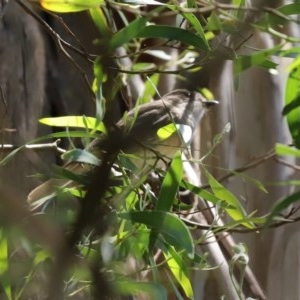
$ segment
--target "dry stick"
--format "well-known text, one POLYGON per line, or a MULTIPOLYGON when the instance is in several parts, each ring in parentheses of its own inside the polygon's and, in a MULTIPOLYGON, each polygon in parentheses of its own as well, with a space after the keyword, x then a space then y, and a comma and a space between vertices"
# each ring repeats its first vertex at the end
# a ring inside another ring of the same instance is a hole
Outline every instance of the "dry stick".
MULTIPOLYGON (((92 58, 91 60, 92 55, 90 55, 83 45, 77 37, 67 25, 64 21, 63 18, 56 14, 48 11, 46 12, 48 13, 61 24, 68 34, 74 38, 80 47, 82 49, 80 50, 72 45, 67 43, 66 43, 67 45, 65 46, 71 46, 70 48, 76 52, 80 55, 84 57, 85 59, 91 63, 93 63, 92 58)), ((64 40, 61 41, 64 42, 64 40)))
POLYGON ((59 147, 58 144, 59 144, 61 140, 59 139, 51 143, 35 144, 31 144, 19 146, 10 144, 1 144, 0 147, 0 151, 3 152, 12 152, 12 151, 17 149, 22 148, 21 150, 44 150, 53 149, 57 151, 59 153, 64 153, 67 151, 64 149, 59 147))

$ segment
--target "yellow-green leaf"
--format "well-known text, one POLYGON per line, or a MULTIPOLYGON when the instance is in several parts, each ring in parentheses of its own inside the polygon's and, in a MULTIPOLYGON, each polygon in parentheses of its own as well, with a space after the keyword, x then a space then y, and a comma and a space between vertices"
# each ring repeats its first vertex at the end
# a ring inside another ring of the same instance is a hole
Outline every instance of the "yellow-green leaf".
MULTIPOLYGON (((242 206, 237 198, 227 189, 222 185, 206 170, 205 171, 206 175, 210 186, 213 191, 214 194, 220 199, 230 205, 225 209, 228 214, 232 219, 236 221, 247 218, 247 216, 242 206)), ((243 225, 249 228, 253 228, 254 227, 252 223, 253 222, 243 222, 243 225)))
POLYGON ((72 12, 76 12, 89 9, 95 7, 96 7, 104 3, 104 1, 102 0, 40 0, 40 3, 43 8, 50 11, 64 13, 72 12))
POLYGON ((174 248, 170 247, 169 246, 167 251, 164 250, 163 252, 168 265, 175 278, 182 288, 189 299, 193 299, 193 291, 192 286, 187 273, 186 263, 183 261, 182 257, 174 248))
POLYGON ((39 122, 45 125, 57 127, 70 127, 83 128, 87 128, 93 130, 97 130, 106 133, 106 129, 103 123, 101 122, 99 123, 96 118, 83 116, 66 116, 64 117, 55 117, 43 118, 39 120, 39 122))
POLYGON ((277 155, 286 156, 291 156, 300 158, 300 150, 290 146, 278 143, 276 144, 275 145, 275 151, 277 155))
POLYGON ((176 132, 177 132, 177 129, 175 124, 173 123, 171 123, 158 129, 157 133, 158 137, 162 140, 164 140, 168 138, 176 132))
POLYGON ((212 101, 210 100, 215 100, 213 93, 208 89, 206 88, 202 88, 200 91, 206 99, 212 101))
POLYGON ((9 261, 8 244, 7 237, 4 230, 0 228, 0 282, 2 286, 5 293, 6 297, 3 295, 5 299, 12 299, 12 292, 11 287, 10 276, 8 275, 9 267, 9 261))

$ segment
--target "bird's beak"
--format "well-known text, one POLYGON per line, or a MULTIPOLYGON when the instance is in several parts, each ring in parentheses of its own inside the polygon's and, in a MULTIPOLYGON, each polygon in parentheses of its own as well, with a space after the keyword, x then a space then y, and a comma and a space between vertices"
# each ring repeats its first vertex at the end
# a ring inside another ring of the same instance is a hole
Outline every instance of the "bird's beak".
POLYGON ((219 101, 215 100, 204 100, 203 102, 204 106, 208 108, 217 104, 219 104, 219 101))

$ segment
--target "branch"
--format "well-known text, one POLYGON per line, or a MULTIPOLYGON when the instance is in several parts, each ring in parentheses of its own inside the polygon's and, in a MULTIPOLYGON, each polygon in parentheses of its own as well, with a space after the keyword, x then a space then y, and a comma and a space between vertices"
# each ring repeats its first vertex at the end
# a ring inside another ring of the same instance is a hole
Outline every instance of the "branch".
POLYGON ((67 151, 64 149, 59 147, 58 144, 62 141, 59 139, 51 143, 37 144, 31 144, 19 146, 14 145, 10 144, 0 144, 0 151, 10 152, 17 149, 21 148, 21 150, 46 150, 53 149, 57 151, 59 153, 64 153, 67 151))

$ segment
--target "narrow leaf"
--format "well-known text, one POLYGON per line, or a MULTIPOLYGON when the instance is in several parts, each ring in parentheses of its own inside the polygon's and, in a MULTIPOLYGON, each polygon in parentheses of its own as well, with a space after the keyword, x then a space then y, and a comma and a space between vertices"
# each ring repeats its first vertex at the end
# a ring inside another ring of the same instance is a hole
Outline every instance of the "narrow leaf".
POLYGON ((73 149, 63 154, 62 157, 65 160, 75 161, 77 162, 89 164, 96 166, 99 166, 100 164, 100 160, 91 153, 85 150, 79 149, 73 149))
MULTIPOLYGON (((226 210, 226 211, 231 218, 236 221, 241 219, 245 219, 246 217, 244 210, 239 201, 231 192, 222 185, 206 170, 205 171, 206 175, 208 179, 209 184, 215 195, 219 198, 223 200, 231 206, 224 209, 226 210)), ((246 222, 242 224, 247 227, 251 228, 255 227, 250 222, 246 222)))
POLYGON ((70 127, 83 128, 87 128, 93 130, 97 130, 106 133, 106 129, 103 123, 98 124, 100 123, 96 119, 92 117, 80 116, 65 116, 61 117, 53 117, 43 118, 39 120, 39 122, 45 125, 51 126, 54 127, 70 127))
POLYGON ((97 27, 99 31, 103 37, 109 37, 112 33, 107 23, 107 21, 102 9, 99 7, 94 7, 89 10, 91 18, 97 27))
POLYGON ((157 210, 168 211, 170 210, 174 201, 177 192, 181 181, 183 176, 183 166, 181 157, 181 153, 179 150, 175 155, 163 181, 156 205, 155 209, 157 210))
POLYGON ((6 295, 7 299, 12 299, 12 295, 11 284, 9 278, 9 263, 8 248, 7 237, 5 234, 3 229, 0 229, 0 280, 6 295))
POLYGON ((300 14, 300 3, 293 3, 289 4, 282 6, 279 8, 278 9, 279 12, 285 15, 296 15, 300 14))
POLYGON ((272 48, 254 52, 253 54, 240 56, 234 61, 234 74, 237 75, 243 71, 251 67, 263 64, 266 59, 267 61, 269 57, 283 47, 281 46, 283 45, 278 45, 272 48))
POLYGON ((185 293, 185 294, 189 299, 193 299, 193 291, 191 283, 189 279, 187 268, 185 263, 181 255, 177 252, 172 247, 168 247, 168 249, 163 249, 163 252, 168 265, 171 271, 178 283, 182 288, 185 293))
POLYGON ((163 25, 150 25, 145 27, 138 33, 138 37, 153 38, 166 38, 164 39, 179 41, 184 43, 206 51, 208 50, 206 39, 205 41, 200 37, 191 32, 181 28, 171 26, 163 25))
POLYGON ((209 45, 206 39, 204 31, 199 20, 194 14, 190 13, 182 13, 183 17, 191 24, 198 34, 206 46, 208 51, 210 49, 209 45))
POLYGON ((141 104, 146 103, 148 103, 154 96, 157 91, 156 86, 158 85, 159 77, 160 79, 160 74, 156 73, 147 78, 147 80, 145 83, 143 95, 142 95, 138 98, 137 103, 141 104))
POLYGON ((76 12, 89 9, 90 8, 96 7, 104 3, 104 1, 102 0, 40 0, 40 3, 43 8, 48 10, 50 11, 64 13, 72 12, 76 12))
POLYGON ((215 205, 220 205, 220 203, 222 200, 217 197, 217 196, 202 188, 194 185, 184 180, 183 180, 181 184, 181 188, 182 187, 197 195, 205 200, 210 202, 215 205))
POLYGON ((109 48, 113 50, 125 44, 131 40, 131 39, 139 37, 141 32, 146 24, 147 20, 146 18, 137 18, 122 29, 113 35, 109 42, 109 48))
POLYGON ((153 299, 167 300, 167 293, 165 288, 161 285, 157 283, 151 282, 139 282, 133 281, 115 280, 115 283, 117 291, 122 295, 137 295, 146 293, 147 294, 153 299))
POLYGON ((175 133, 177 132, 177 129, 175 124, 173 123, 171 123, 162 127, 157 130, 157 136, 158 136, 160 140, 165 140, 167 139, 175 133))
POLYGON ((285 106, 284 111, 286 115, 289 128, 291 134, 295 144, 297 148, 300 148, 300 108, 299 104, 300 92, 300 67, 299 67, 292 70, 289 75, 286 85, 285 100, 285 106))
POLYGON ((275 216, 276 216, 281 212, 292 204, 300 201, 300 191, 297 192, 289 196, 284 198, 275 204, 271 210, 266 222, 266 224, 269 224, 275 216))
POLYGON ((275 151, 277 155, 285 156, 289 156, 298 157, 300 158, 300 150, 297 149, 293 147, 288 146, 283 144, 277 143, 275 146, 275 151))
POLYGON ((168 243, 172 245, 178 250, 185 250, 190 258, 193 258, 194 254, 194 246, 192 237, 190 232, 186 226, 179 218, 172 214, 168 212, 158 211, 136 211, 129 213, 120 213, 118 216, 123 219, 132 220, 132 222, 142 223, 153 229, 156 229, 164 238, 168 243))

